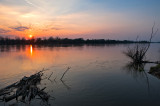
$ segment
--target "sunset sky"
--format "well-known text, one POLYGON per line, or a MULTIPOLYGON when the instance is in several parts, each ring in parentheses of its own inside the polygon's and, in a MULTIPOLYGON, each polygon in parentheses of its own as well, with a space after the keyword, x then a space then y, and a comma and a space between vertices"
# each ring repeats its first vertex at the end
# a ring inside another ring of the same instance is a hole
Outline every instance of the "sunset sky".
MULTIPOLYGON (((156 28, 160 29, 160 0, 0 0, 0 36, 4 36, 13 37, 18 36, 27 38, 29 35, 33 35, 35 37, 46 37, 50 36, 57 37, 80 38, 80 37, 93 39, 91 38, 118 39, 135 40, 137 35, 139 35, 141 40, 145 40, 148 39, 151 32, 151 28, 154 22, 156 23, 155 30, 156 28)), ((159 31, 154 39, 156 42, 160 38, 160 34, 159 31)))

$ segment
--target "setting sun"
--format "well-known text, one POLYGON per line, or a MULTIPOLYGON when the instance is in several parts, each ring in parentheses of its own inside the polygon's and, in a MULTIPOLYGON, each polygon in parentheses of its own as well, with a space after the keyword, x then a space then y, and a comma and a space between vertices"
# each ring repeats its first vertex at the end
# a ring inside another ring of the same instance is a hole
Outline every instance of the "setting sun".
POLYGON ((34 35, 29 35, 29 38, 32 38, 33 36, 34 35))

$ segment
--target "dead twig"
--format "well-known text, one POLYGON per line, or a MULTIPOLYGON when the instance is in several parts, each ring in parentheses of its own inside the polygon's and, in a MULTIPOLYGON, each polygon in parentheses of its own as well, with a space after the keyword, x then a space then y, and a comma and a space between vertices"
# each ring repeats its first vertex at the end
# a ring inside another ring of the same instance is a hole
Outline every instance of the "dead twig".
POLYGON ((65 71, 60 79, 61 81, 63 79, 64 75, 68 72, 71 67, 68 67, 66 71, 65 71))
POLYGON ((53 73, 53 71, 48 78, 49 80, 52 75, 53 73))

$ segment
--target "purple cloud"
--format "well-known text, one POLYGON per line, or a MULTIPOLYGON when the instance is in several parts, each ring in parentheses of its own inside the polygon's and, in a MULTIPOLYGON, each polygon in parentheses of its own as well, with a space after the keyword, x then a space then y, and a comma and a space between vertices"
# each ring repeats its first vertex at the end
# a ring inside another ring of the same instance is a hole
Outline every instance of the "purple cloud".
POLYGON ((17 27, 10 27, 13 29, 17 31, 24 31, 28 29, 29 29, 29 27, 21 26, 17 27))
POLYGON ((53 30, 62 30, 62 28, 54 27, 50 28, 53 30))
POLYGON ((0 33, 7 33, 11 31, 9 30, 7 30, 0 28, 0 33))

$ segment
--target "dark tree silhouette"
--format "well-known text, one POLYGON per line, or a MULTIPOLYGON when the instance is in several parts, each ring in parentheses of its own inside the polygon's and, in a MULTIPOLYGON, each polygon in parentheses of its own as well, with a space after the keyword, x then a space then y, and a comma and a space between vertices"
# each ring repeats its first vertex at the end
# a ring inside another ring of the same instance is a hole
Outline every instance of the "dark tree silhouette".
POLYGON ((89 44, 93 45, 96 44, 94 45, 101 44, 121 44, 136 43, 150 43, 146 41, 138 41, 140 42, 126 40, 120 41, 120 40, 100 39, 89 39, 85 40, 82 38, 71 39, 67 38, 52 37, 46 38, 35 38, 33 37, 32 39, 28 39, 16 37, 15 39, 7 38, 9 37, 3 38, 5 37, 0 37, 0 45, 27 45, 31 44, 36 45, 47 45, 62 44, 77 44, 75 45, 79 44, 77 45, 82 44, 89 44))

